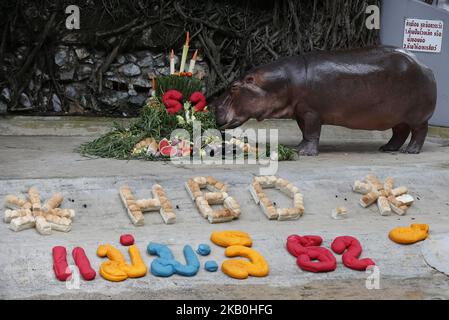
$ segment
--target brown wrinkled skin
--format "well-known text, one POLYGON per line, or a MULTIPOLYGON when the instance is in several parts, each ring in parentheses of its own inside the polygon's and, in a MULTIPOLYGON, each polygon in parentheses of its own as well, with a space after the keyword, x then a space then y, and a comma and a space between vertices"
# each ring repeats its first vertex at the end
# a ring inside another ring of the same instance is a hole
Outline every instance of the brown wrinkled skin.
POLYGON ((217 124, 221 129, 236 128, 251 118, 262 120, 272 118, 296 119, 304 137, 298 148, 300 155, 317 155, 321 125, 336 125, 353 129, 374 130, 386 130, 391 128, 393 132, 391 140, 380 148, 381 151, 398 151, 411 133, 411 141, 405 149, 405 153, 419 153, 426 137, 428 128, 428 121, 434 112, 436 101, 436 84, 432 71, 416 60, 415 56, 401 49, 390 47, 379 47, 375 48, 327 52, 313 52, 298 56, 287 57, 254 69, 238 80, 232 83, 230 88, 211 104, 215 111, 217 124))

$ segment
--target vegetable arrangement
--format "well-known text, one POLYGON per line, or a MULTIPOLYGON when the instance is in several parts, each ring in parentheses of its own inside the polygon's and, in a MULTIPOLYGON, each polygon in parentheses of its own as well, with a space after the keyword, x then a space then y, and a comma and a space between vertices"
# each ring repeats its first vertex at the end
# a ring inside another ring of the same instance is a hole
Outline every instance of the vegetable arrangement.
MULTIPOLYGON (((235 157, 241 156, 246 157, 253 152, 264 152, 258 150, 257 146, 250 146, 248 142, 232 139, 223 142, 222 137, 216 136, 203 139, 198 143, 193 142, 193 125, 195 121, 201 122, 201 133, 209 129, 216 129, 214 114, 208 110, 206 99, 202 92, 203 84, 199 79, 189 76, 182 76, 178 73, 154 79, 150 98, 142 109, 141 116, 127 127, 114 122, 112 130, 96 140, 81 145, 78 150, 82 155, 108 158, 127 159, 166 160, 170 157, 189 157, 194 154, 203 157, 216 155, 220 153, 224 156, 231 154, 235 157), (177 129, 185 129, 188 134, 175 136, 170 142, 171 133, 177 129)), ((279 145, 276 154, 270 155, 268 144, 264 155, 279 160, 293 160, 295 152, 284 146, 279 145)))

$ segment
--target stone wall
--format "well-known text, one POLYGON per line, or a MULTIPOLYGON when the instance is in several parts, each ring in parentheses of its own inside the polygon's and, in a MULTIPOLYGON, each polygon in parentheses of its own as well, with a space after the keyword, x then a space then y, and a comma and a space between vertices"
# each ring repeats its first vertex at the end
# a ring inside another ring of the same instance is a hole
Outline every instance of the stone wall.
MULTIPOLYGON (((156 76, 169 74, 169 54, 147 50, 142 50, 119 54, 103 74, 101 92, 94 92, 89 84, 93 81, 97 81, 94 76, 99 68, 104 62, 107 56, 106 52, 82 46, 66 45, 57 45, 52 56, 54 67, 54 80, 46 73, 39 69, 35 70, 26 89, 19 97, 19 108, 24 111, 31 110, 35 113, 78 114, 92 114, 132 116, 137 114, 148 98, 151 86, 151 79, 156 76), (60 92, 55 92, 52 81, 56 81, 60 92)), ((12 94, 10 88, 6 87, 1 89, 0 104, 0 112, 5 113, 12 94)), ((205 77, 208 72, 208 65, 199 57, 195 70, 195 77, 205 77)), ((17 60, 16 63, 20 63, 26 56, 28 49, 24 47, 20 47, 11 59, 17 60)), ((175 61, 178 67, 178 57, 175 61)))

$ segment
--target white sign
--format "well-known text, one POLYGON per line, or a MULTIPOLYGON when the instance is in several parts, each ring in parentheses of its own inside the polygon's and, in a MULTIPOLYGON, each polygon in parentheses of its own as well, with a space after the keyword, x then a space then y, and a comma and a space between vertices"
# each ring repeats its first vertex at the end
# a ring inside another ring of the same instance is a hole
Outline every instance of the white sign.
POLYGON ((411 51, 415 51, 437 53, 441 52, 441 47, 443 35, 443 21, 437 20, 428 20, 420 19, 409 18, 405 19, 404 32, 403 48, 407 49, 411 51))

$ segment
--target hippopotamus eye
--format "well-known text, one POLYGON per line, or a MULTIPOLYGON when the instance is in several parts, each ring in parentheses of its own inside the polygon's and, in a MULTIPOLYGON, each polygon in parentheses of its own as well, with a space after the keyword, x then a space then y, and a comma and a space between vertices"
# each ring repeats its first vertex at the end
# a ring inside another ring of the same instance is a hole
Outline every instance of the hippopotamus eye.
POLYGON ((240 86, 241 85, 237 82, 236 82, 232 84, 231 87, 231 91, 232 91, 234 92, 239 90, 240 86))

